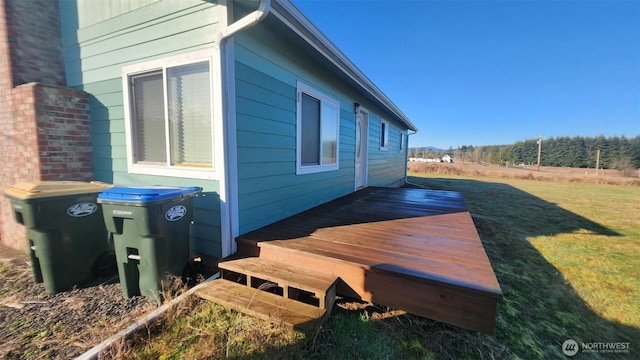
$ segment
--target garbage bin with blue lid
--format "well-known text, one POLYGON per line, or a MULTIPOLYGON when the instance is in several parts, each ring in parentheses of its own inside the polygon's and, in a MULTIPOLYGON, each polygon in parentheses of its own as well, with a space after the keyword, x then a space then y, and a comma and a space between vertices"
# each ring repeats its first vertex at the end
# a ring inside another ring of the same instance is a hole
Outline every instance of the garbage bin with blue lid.
POLYGON ((54 293, 68 290, 76 286, 85 285, 99 279, 115 275, 116 269, 113 244, 105 227, 101 208, 97 203, 97 197, 99 193, 112 187, 112 185, 97 182, 57 181, 20 182, 5 191, 5 196, 10 200, 15 221, 26 227, 32 271, 36 282, 44 282, 45 292, 54 293))
POLYGON ((181 275, 188 261, 190 253, 189 240, 190 224, 193 218, 193 197, 201 191, 201 187, 169 187, 165 186, 125 187, 117 186, 98 194, 98 202, 102 205, 106 229, 113 235, 118 271, 123 294, 127 297, 143 295, 160 302, 162 292, 167 274, 181 275))

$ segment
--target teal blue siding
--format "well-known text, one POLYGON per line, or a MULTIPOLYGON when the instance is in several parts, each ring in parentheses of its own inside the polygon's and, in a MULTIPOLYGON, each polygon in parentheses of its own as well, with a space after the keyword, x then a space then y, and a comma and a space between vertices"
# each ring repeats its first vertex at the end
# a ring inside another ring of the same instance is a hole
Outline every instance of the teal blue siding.
POLYGON ((163 0, 93 25, 77 29, 77 19, 69 18, 75 15, 75 1, 60 1, 60 9, 67 81, 69 86, 77 86, 116 78, 120 76, 121 68, 126 65, 212 47, 218 23, 216 5, 208 2, 193 0, 163 0))
MULTIPOLYGON (((128 65, 213 47, 218 22, 216 4, 197 0, 165 0, 157 1, 130 11, 119 10, 118 16, 108 16, 102 21, 80 28, 77 24, 90 24, 95 21, 89 19, 79 20, 76 1, 59 1, 62 28, 65 65, 68 86, 82 89, 90 94, 92 143, 94 148, 94 173, 97 180, 124 185, 143 185, 160 184, 172 186, 200 186, 205 190, 194 201, 195 210, 192 231, 193 251, 216 256, 221 256, 219 182, 170 177, 128 174, 122 84, 122 67, 128 65)), ((102 7, 111 5, 102 3, 102 7)))
MULTIPOLYGON (((353 102, 359 102, 372 112, 380 112, 376 106, 370 103, 341 80, 335 77, 313 58, 283 40, 261 24, 235 37, 235 59, 236 95, 239 214, 240 234, 244 233, 355 191, 355 116, 353 112, 353 102), (296 85, 298 80, 339 101, 340 109, 339 170, 296 176, 296 85)), ((372 157, 370 180, 378 184, 391 185, 404 177, 404 170, 395 166, 396 161, 388 158, 392 154, 394 159, 402 157, 400 151, 377 154, 371 144, 369 152, 372 157), (387 165, 394 164, 393 169, 383 169, 387 165)), ((371 136, 371 143, 378 140, 371 136)), ((370 135, 375 134, 372 128, 370 135)))
POLYGON ((369 158, 368 169, 368 186, 383 186, 385 187, 397 185, 399 181, 403 180, 406 173, 407 160, 406 143, 402 150, 400 150, 400 130, 406 133, 406 129, 401 129, 393 122, 386 119, 389 124, 388 137, 389 135, 387 150, 381 150, 380 143, 381 121, 379 117, 374 117, 369 119, 369 141, 368 154, 369 158))
POLYGON ((114 1, 76 0, 79 17, 78 21, 81 28, 112 18, 160 0, 138 0, 114 1))
MULTIPOLYGON (((264 25, 268 21, 234 36, 238 196, 240 233, 244 233, 355 191, 355 117, 352 104, 357 101, 370 112, 368 185, 393 185, 404 177, 406 150, 399 151, 399 131, 405 131, 392 118, 342 79, 337 77, 310 52, 310 48, 301 49, 286 37, 274 33, 264 25), (296 176, 296 86, 298 80, 340 102, 339 170, 296 176), (390 122, 388 151, 379 151, 379 124, 381 116, 390 122)), ((221 256, 219 182, 171 177, 133 174, 128 172, 122 82, 122 67, 213 47, 218 24, 216 4, 198 0, 137 0, 137 5, 125 9, 114 3, 101 4, 100 8, 114 10, 110 14, 78 20, 78 5, 72 0, 59 0, 67 81, 69 86, 81 89, 90 94, 95 175, 98 180, 126 185, 160 184, 181 186, 194 185, 204 187, 204 192, 195 199, 196 212, 192 233, 195 251, 221 256)))

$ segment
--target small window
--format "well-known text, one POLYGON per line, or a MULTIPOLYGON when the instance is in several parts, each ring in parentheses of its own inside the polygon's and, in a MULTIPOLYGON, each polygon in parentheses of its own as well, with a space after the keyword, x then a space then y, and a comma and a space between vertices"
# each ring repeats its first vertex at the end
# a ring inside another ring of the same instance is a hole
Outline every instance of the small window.
POLYGON ((404 132, 400 132, 400 138, 399 151, 403 151, 405 148, 406 134, 405 136, 404 132))
POLYGON ((131 172, 149 174, 203 178, 212 177, 202 172, 213 172, 213 139, 211 73, 209 59, 175 66, 161 64, 162 60, 149 63, 150 68, 145 68, 144 64, 132 67, 130 74, 123 70, 123 76, 128 81, 125 102, 128 107, 127 131, 129 150, 129 168, 131 172))
POLYGON ((381 120, 380 135, 380 150, 388 150, 389 132, 389 124, 385 120, 381 120))
POLYGON ((304 174, 335 170, 338 169, 339 115, 339 102, 301 83, 298 83, 297 126, 297 174, 304 174))

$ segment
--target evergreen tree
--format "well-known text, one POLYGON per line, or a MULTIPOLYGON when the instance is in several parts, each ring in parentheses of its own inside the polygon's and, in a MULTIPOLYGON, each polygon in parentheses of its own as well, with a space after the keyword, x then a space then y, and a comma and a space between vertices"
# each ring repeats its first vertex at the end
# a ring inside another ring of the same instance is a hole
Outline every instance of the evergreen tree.
MULTIPOLYGON (((543 139, 541 158, 541 165, 547 166, 595 168, 597 159, 597 151, 600 150, 600 168, 606 168, 626 166, 636 169, 640 168, 640 136, 629 138, 624 136, 618 137, 607 137, 600 135, 592 138, 577 136, 572 138, 568 137, 562 137, 543 139)), ((510 164, 537 164, 537 152, 538 148, 537 139, 529 139, 508 145, 494 145, 484 146, 464 145, 454 150, 451 146, 448 153, 461 162, 466 161, 484 161, 504 165, 506 161, 510 164)))

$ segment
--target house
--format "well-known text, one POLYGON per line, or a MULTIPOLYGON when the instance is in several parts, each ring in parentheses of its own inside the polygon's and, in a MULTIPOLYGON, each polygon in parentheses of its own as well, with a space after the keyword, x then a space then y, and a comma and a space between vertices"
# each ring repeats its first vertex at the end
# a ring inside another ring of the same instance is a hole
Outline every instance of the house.
MULTIPOLYGON (((406 183, 407 135, 418 130, 405 114, 288 0, 143 0, 119 1, 67 0, 0 0, 0 191, 22 180, 95 180, 129 186, 148 185, 200 186, 203 190, 194 200, 194 216, 190 238, 192 252, 222 258, 237 253, 246 257, 243 264, 218 264, 234 278, 237 268, 260 267, 258 274, 243 273, 246 285, 260 284, 272 276, 289 284, 297 293, 330 311, 333 294, 345 294, 475 330, 493 333, 501 289, 460 193, 390 188, 406 183), (349 239, 335 243, 335 232, 349 239), (316 254, 299 251, 302 247, 320 251, 316 254), (283 268, 292 278, 280 279, 283 268)), ((7 199, 0 199, 0 242, 27 251, 24 229, 14 224, 7 199)))
MULTIPOLYGON (((2 178, 3 189, 18 181, 40 179, 70 179, 68 165, 81 158, 83 173, 72 179, 95 180, 125 185, 155 184, 203 187, 203 193, 195 199, 195 217, 192 232, 192 250, 220 258, 236 252, 235 237, 368 186, 397 186, 405 182, 408 132, 418 130, 399 108, 289 1, 136 0, 122 3, 84 0, 32 1, 1 0, 8 24, 4 31, 9 54, 14 74, 21 71, 16 56, 24 56, 41 65, 25 67, 35 74, 23 82, 45 87, 31 104, 55 95, 62 98, 35 108, 36 117, 58 124, 65 110, 72 109, 71 119, 84 121, 71 131, 79 138, 70 142, 85 146, 75 155, 71 145, 64 151, 48 151, 60 164, 50 177, 42 167, 51 163, 40 160, 41 169, 32 174, 2 178), (55 70, 51 80, 36 73, 55 70), (25 44, 34 44, 43 51, 29 50, 25 44), (39 24, 27 30, 26 23, 39 24)), ((33 156, 43 158, 42 141, 34 138, 33 156)), ((33 119, 35 130, 46 134, 41 120, 33 119)), ((13 117, 20 113, 18 101, 13 101, 13 117)), ((19 240, 7 240, 3 233, 2 241, 19 247, 19 240)), ((12 226, 4 213, 2 229, 12 226)), ((16 83, 4 86, 15 93, 16 83)))
POLYGON ((450 155, 446 154, 440 158, 442 162, 451 163, 453 162, 453 158, 450 155))

